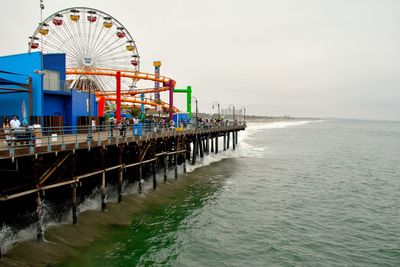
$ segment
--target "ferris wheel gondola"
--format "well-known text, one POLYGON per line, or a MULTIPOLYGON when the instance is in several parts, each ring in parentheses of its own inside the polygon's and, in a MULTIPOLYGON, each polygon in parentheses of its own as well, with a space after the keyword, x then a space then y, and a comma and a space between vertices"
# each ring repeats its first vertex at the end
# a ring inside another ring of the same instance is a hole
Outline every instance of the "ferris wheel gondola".
MULTIPOLYGON (((140 59, 135 41, 127 30, 118 20, 106 13, 96 9, 84 7, 76 7, 62 10, 53 14, 41 22, 38 27, 30 38, 28 52, 41 51, 45 54, 56 53, 66 53, 66 67, 84 69, 91 72, 104 68, 116 69, 134 71, 139 71, 140 63, 140 59)), ((98 75, 66 75, 67 83, 70 87, 83 90, 102 91, 115 91, 115 78, 98 75)), ((123 78, 121 82, 123 90, 128 90, 136 83, 136 79, 123 78)))

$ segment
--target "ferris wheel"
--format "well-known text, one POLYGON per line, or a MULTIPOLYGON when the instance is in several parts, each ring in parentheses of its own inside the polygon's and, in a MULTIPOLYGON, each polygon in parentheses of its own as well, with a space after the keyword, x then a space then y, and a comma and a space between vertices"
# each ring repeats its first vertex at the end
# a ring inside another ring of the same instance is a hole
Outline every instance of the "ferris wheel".
MULTIPOLYGON (((75 7, 62 10, 53 14, 41 22, 38 27, 30 38, 29 45, 29 52, 40 51, 44 54, 55 53, 66 53, 66 67, 74 69, 83 69, 92 73, 104 69, 139 71, 140 59, 136 45, 131 35, 128 31, 118 20, 106 13, 96 9, 85 7, 75 7)), ((101 91, 115 91, 116 83, 114 77, 98 75, 67 75, 66 85, 70 88, 74 88, 82 90, 101 91)), ((128 91, 135 87, 136 80, 129 78, 122 78, 121 82, 123 90, 128 91)))

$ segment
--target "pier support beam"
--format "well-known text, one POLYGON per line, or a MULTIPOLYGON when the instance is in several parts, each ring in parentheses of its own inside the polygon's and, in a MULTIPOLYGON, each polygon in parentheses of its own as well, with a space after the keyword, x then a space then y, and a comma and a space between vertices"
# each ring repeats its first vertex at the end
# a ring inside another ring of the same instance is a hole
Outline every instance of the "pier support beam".
POLYGON ((214 138, 215 137, 211 136, 211 153, 215 152, 214 151, 214 138))
POLYGON ((197 136, 198 135, 194 136, 193 143, 193 152, 192 161, 192 165, 195 165, 196 161, 197 151, 198 144, 197 143, 197 136))
POLYGON ((215 138, 215 153, 218 154, 218 133, 215 138))
POLYGON ((174 153, 175 151, 174 156, 174 174, 175 180, 178 179, 178 166, 177 162, 178 154, 177 156, 176 151, 178 151, 178 146, 177 137, 175 137, 174 144, 174 153))
POLYGON ((186 166, 186 153, 183 153, 183 173, 186 174, 187 173, 186 166))
POLYGON ((143 193, 143 182, 144 184, 143 175, 143 171, 142 164, 140 164, 139 169, 139 178, 138 189, 138 193, 141 194, 143 193))
POLYGON ((174 175, 175 179, 178 179, 178 169, 177 165, 178 167, 177 162, 177 155, 175 152, 174 157, 174 175))
POLYGON ((100 190, 101 194, 101 210, 104 211, 106 210, 106 190, 105 188, 106 184, 106 180, 105 163, 105 150, 103 149, 101 149, 101 162, 103 171, 102 174, 100 190))
POLYGON ((206 139, 206 151, 207 155, 209 155, 210 149, 209 134, 207 134, 206 139))
POLYGON ((200 158, 204 158, 203 147, 204 149, 202 138, 202 136, 199 136, 198 138, 199 150, 200 154, 200 158))
POLYGON ((232 147, 234 151, 236 148, 236 142, 235 131, 233 131, 232 134, 232 147))
POLYGON ((237 137, 235 139, 237 145, 238 143, 238 132, 237 130, 235 136, 237 137))
POLYGON ((185 152, 186 156, 186 159, 190 162, 191 159, 190 155, 191 157, 191 152, 190 141, 188 141, 185 137, 186 147, 186 154, 185 152))
POLYGON ((44 240, 43 225, 43 208, 39 190, 36 194, 36 206, 37 232, 37 240, 41 241, 44 240))
POLYGON ((156 190, 157 189, 157 185, 156 172, 156 162, 155 159, 153 163, 152 162, 152 167, 153 183, 153 190, 156 190))
POLYGON ((225 152, 226 148, 226 134, 224 131, 223 138, 223 149, 225 152))
POLYGON ((230 133, 228 130, 227 135, 227 139, 226 148, 229 149, 230 145, 230 133))
POLYGON ((73 183, 72 186, 72 222, 73 224, 77 224, 78 220, 77 219, 77 183, 73 183))
MULTIPOLYGON (((165 154, 163 158, 163 166, 164 178, 164 182, 168 181, 167 180, 167 166, 168 162, 167 158, 167 154, 165 154)), ((167 153, 167 150, 164 151, 167 153)))
POLYGON ((120 170, 119 171, 118 188, 117 187, 118 193, 118 202, 119 204, 122 200, 122 188, 124 172, 124 169, 122 165, 123 163, 123 153, 124 149, 122 145, 119 150, 119 163, 121 166, 120 170))
MULTIPOLYGON (((73 224, 77 224, 77 184, 76 182, 72 184, 72 222, 73 224)), ((73 152, 71 164, 71 178, 72 180, 75 178, 76 166, 76 154, 77 153, 73 152)))
POLYGON ((103 212, 106 211, 106 188, 105 190, 106 182, 106 173, 104 170, 102 174, 101 187, 100 189, 101 193, 101 209, 103 212))

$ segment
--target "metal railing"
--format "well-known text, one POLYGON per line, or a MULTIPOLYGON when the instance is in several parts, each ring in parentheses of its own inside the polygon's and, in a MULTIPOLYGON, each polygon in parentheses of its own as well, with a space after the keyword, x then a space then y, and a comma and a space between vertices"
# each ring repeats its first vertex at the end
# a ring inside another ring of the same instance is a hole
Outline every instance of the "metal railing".
POLYGON ((245 125, 234 122, 224 122, 207 122, 189 123, 187 126, 182 124, 177 127, 168 124, 156 123, 120 124, 121 125, 109 124, 97 126, 92 125, 86 126, 41 127, 37 128, 30 126, 13 129, 7 128, 2 130, 0 136, 0 151, 8 151, 8 156, 13 157, 17 150, 24 149, 26 154, 34 154, 38 152, 53 152, 56 145, 58 150, 64 150, 73 148, 77 149, 81 147, 83 142, 87 147, 98 146, 106 144, 127 142, 133 138, 138 140, 143 137, 150 138, 159 135, 165 135, 169 136, 178 134, 195 133, 202 133, 212 130, 222 130, 230 128, 243 127, 245 125))

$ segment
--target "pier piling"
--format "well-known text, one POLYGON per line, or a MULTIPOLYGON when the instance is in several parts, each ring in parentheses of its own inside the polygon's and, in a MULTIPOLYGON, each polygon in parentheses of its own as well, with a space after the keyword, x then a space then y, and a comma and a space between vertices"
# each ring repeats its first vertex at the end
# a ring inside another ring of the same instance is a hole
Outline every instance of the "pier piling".
POLYGON ((218 154, 218 133, 215 138, 215 153, 218 154))
POLYGON ((42 203, 40 195, 40 191, 37 191, 36 196, 36 206, 37 232, 37 240, 40 241, 44 240, 43 227, 43 210, 42 203))
POLYGON ((72 222, 73 224, 77 224, 77 191, 77 183, 73 183, 72 186, 72 222))
POLYGON ((236 144, 235 131, 232 131, 232 142, 233 150, 235 150, 236 146, 236 144))
POLYGON ((167 158, 167 154, 165 154, 163 158, 164 162, 163 166, 164 178, 164 182, 168 181, 167 180, 167 165, 168 163, 167 158))
POLYGON ((198 147, 197 140, 197 135, 196 135, 193 140, 193 152, 192 161, 192 165, 195 165, 196 161, 197 151, 197 145, 198 147))
POLYGON ((227 132, 227 138, 226 149, 229 149, 230 145, 230 132, 227 132))
POLYGON ((199 150, 200 154, 200 158, 204 158, 203 147, 204 149, 202 138, 200 135, 198 138, 199 149, 200 148, 199 150))
POLYGON ((119 150, 119 163, 121 167, 120 167, 119 171, 118 188, 117 187, 118 193, 118 202, 119 204, 122 200, 122 187, 124 171, 123 162, 123 155, 124 149, 122 145, 119 150))
POLYGON ((100 187, 101 195, 101 209, 102 211, 106 211, 106 188, 105 190, 106 184, 106 172, 104 171, 102 172, 101 189, 100 187))
POLYGON ((154 160, 152 164, 152 168, 153 184, 153 190, 156 190, 157 188, 156 170, 156 160, 154 160))
POLYGON ((225 152, 226 148, 226 134, 224 131, 223 138, 223 149, 225 152))

